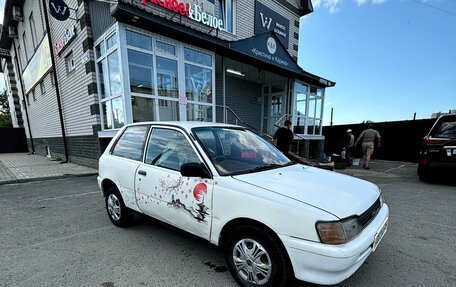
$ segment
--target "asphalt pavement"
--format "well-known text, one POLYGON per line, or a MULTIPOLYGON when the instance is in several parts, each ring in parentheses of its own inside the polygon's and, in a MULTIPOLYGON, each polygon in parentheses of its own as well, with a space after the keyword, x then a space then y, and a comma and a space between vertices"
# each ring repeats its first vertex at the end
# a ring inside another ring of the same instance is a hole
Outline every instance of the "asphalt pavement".
MULTIPOLYGON (((236 286, 225 266, 223 255, 219 249, 200 239, 150 220, 139 218, 132 227, 123 229, 112 226, 106 214, 103 198, 97 187, 95 176, 4 185, 0 185, 0 204, 2 211, 0 218, 0 286, 232 286, 236 286)), ((390 223, 388 232, 378 248, 355 274, 337 286, 456 286, 456 186, 445 184, 428 184, 420 182, 416 176, 415 165, 398 163, 373 162, 369 171, 353 168, 340 171, 344 173, 371 180, 380 186, 390 207, 390 223)), ((318 285, 295 282, 293 286, 314 286, 318 285)))

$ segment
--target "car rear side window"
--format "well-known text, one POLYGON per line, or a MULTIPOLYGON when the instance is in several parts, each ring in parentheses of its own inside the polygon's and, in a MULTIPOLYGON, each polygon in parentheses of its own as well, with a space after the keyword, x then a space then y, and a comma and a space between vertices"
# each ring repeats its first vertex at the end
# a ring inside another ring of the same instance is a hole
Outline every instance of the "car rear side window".
POLYGON ((453 119, 443 119, 441 123, 434 136, 436 137, 447 138, 456 138, 456 119, 452 120, 453 119))
POLYGON ((145 142, 149 128, 149 125, 141 125, 139 126, 132 126, 127 128, 121 136, 112 150, 112 154, 117 156, 139 161, 142 161, 143 154, 145 142))
POLYGON ((154 128, 151 134, 148 145, 145 162, 148 164, 162 167, 174 170, 179 171, 182 164, 189 163, 200 162, 200 161, 196 153, 184 135, 179 131, 168 129, 154 128))

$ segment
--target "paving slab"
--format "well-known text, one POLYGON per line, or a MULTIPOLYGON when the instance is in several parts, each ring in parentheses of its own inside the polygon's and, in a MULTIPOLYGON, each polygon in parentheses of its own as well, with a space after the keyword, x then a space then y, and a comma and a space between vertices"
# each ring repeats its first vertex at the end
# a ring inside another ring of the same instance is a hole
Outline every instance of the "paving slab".
POLYGON ((62 163, 59 161, 54 161, 46 157, 40 155, 24 153, 9 153, 7 154, 0 154, 0 184, 4 184, 35 181, 41 180, 63 178, 67 177, 86 176, 98 174, 97 170, 72 163, 62 163))

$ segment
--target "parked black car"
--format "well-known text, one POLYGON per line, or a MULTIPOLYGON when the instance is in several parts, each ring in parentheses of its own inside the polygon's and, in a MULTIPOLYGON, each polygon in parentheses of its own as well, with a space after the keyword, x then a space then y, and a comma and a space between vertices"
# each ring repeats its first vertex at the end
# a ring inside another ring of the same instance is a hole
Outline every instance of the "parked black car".
POLYGON ((456 115, 444 115, 437 120, 431 129, 427 136, 425 136, 420 147, 419 156, 419 162, 417 172, 421 181, 427 181, 434 178, 438 175, 443 175, 450 171, 456 171, 456 115))

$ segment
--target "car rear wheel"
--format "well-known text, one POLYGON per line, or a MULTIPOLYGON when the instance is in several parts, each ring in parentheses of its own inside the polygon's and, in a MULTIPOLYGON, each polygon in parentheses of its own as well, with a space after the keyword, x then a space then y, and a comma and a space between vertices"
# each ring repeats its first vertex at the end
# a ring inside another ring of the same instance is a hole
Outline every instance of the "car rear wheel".
POLYGON ((276 238, 262 228, 253 226, 236 228, 232 233, 233 235, 228 239, 225 251, 225 254, 228 267, 232 275, 239 285, 245 287, 281 287, 286 286, 291 276, 291 267, 289 263, 287 255, 276 238))
POLYGON ((120 194, 120 193, 116 187, 111 187, 107 189, 106 194, 105 200, 106 208, 108 215, 110 219, 113 224, 119 227, 126 227, 132 223, 134 217, 134 213, 126 207, 120 194))

